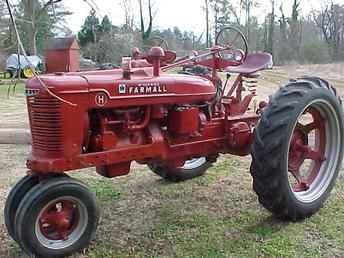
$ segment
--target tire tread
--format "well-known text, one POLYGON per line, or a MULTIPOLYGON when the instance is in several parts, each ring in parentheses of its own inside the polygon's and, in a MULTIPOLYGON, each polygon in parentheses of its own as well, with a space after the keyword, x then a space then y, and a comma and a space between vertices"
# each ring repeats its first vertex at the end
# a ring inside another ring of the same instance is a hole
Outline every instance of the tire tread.
POLYGON ((253 178, 253 189, 258 196, 259 202, 266 208, 274 214, 282 218, 294 221, 308 217, 320 209, 320 205, 316 206, 312 209, 304 210, 297 208, 289 197, 286 189, 283 185, 283 178, 280 166, 283 150, 283 144, 286 140, 287 128, 297 107, 302 103, 307 95, 314 90, 327 90, 336 98, 341 107, 341 99, 337 96, 337 92, 329 83, 322 79, 317 77, 303 77, 296 80, 292 80, 278 91, 274 96, 270 97, 269 104, 263 113, 259 123, 255 130, 254 141, 251 148, 252 161, 250 171, 253 178))

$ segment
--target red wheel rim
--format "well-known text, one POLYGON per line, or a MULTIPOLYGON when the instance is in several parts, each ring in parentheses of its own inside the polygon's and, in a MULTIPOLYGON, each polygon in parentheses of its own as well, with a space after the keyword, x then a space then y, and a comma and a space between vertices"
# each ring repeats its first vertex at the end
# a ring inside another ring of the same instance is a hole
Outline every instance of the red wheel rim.
POLYGON ((36 218, 35 227, 35 235, 38 242, 46 248, 56 250, 62 250, 71 246, 77 242, 84 234, 89 223, 89 219, 88 210, 84 202, 80 199, 73 196, 64 196, 52 200, 43 207, 36 218))
POLYGON ((67 240, 70 235, 75 229, 78 225, 80 220, 80 215, 77 203, 71 200, 58 200, 48 205, 43 211, 40 216, 39 221, 39 227, 41 232, 47 239, 52 240, 67 240))
POLYGON ((289 149, 288 164, 288 170, 295 179, 296 182, 292 185, 292 190, 295 192, 300 192, 307 191, 318 175, 323 162, 325 161, 326 137, 326 121, 318 110, 312 107, 308 107, 304 113, 304 115, 308 115, 312 121, 298 121, 292 135, 289 149), (305 163, 306 160, 310 160, 311 164, 306 174, 302 174, 301 168, 305 163), (314 143, 314 146, 313 146, 309 143, 314 143))

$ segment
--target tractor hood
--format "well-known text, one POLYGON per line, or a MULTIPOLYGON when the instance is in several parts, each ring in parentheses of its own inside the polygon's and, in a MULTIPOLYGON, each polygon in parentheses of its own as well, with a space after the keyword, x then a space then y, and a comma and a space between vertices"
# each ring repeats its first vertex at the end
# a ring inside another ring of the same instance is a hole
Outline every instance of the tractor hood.
MULTIPOLYGON (((67 94, 68 92, 72 93, 76 91, 88 92, 88 84, 86 79, 81 76, 77 75, 70 75, 62 73, 53 74, 43 75, 40 76, 40 80, 47 86, 49 90, 56 94, 67 94)), ((26 82, 26 95, 30 94, 30 90, 39 90, 44 95, 46 91, 39 80, 34 77, 26 82)))
MULTIPOLYGON (((80 96, 83 102, 87 99, 89 108, 105 107, 105 108, 160 104, 188 104, 211 100, 216 92, 215 88, 212 82, 202 77, 186 75, 164 74, 158 77, 152 76, 151 68, 136 69, 129 80, 123 79, 121 69, 112 70, 74 73, 62 73, 40 76, 41 79, 54 94, 73 103, 76 101, 81 101, 80 96)), ((42 93, 46 92, 36 77, 27 82, 27 94, 30 94, 30 90, 37 89, 42 90, 42 93)))

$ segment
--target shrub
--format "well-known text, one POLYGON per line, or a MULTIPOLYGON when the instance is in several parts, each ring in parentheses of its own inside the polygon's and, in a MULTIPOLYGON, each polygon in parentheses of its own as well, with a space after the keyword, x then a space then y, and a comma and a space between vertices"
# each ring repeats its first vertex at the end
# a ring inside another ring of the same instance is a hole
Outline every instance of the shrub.
POLYGON ((306 63, 316 64, 325 63, 329 63, 331 60, 328 47, 326 43, 318 41, 313 41, 315 42, 310 42, 302 46, 301 51, 301 57, 303 62, 306 63))

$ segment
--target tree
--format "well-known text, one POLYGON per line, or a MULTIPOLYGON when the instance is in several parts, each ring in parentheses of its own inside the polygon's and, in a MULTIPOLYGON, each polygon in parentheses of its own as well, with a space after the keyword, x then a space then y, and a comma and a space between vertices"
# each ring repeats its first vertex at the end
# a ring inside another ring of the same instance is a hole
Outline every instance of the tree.
POLYGON ((210 5, 212 9, 214 17, 214 37, 216 37, 216 36, 219 31, 219 24, 220 8, 220 1, 222 0, 210 0, 211 5, 210 5))
POLYGON ((282 40, 282 42, 286 42, 288 38, 287 33, 288 24, 288 20, 284 13, 283 6, 283 4, 281 4, 280 8, 281 16, 279 21, 280 25, 280 32, 282 40))
POLYGON ((0 36, 3 37, 4 37, 6 32, 8 28, 8 17, 5 16, 7 15, 5 3, 6 2, 2 1, 0 3, 0 36))
POLYGON ((218 26, 220 29, 229 25, 233 24, 233 23, 237 25, 237 26, 241 26, 240 21, 240 19, 235 8, 231 3, 231 1, 227 0, 219 0, 219 11, 218 26), (233 17, 234 19, 234 20, 232 19, 233 17))
POLYGON ((330 49, 330 53, 333 60, 339 60, 343 55, 340 50, 344 50, 344 5, 334 4, 332 0, 328 5, 319 12, 315 12, 314 17, 314 21, 317 25, 322 31, 323 36, 328 45, 330 49))
POLYGON ((292 59, 296 60, 300 53, 301 42, 302 38, 302 24, 300 21, 300 12, 299 7, 301 3, 301 1, 295 0, 294 1, 292 8, 292 15, 290 21, 289 20, 290 32, 289 36, 290 38, 290 44, 292 51, 292 59))
POLYGON ((42 42, 48 38, 54 35, 53 30, 58 27, 58 24, 63 21, 65 16, 72 13, 65 11, 63 7, 60 3, 63 0, 50 0, 44 3, 38 0, 21 0, 19 4, 19 10, 16 18, 19 23, 19 28, 24 42, 27 48, 29 54, 33 55, 37 55, 38 44, 40 45, 39 49, 43 48, 42 42))
POLYGON ((245 24, 246 32, 246 36, 248 43, 250 40, 250 18, 251 12, 252 0, 242 0, 241 3, 242 6, 246 13, 245 18, 246 19, 245 24))
POLYGON ((142 0, 138 0, 139 4, 140 16, 140 29, 142 37, 142 38, 144 41, 148 39, 149 39, 150 36, 152 31, 153 21, 152 7, 151 0, 148 0, 148 10, 149 18, 148 27, 149 28, 145 29, 144 17, 143 10, 143 5, 142 0))
POLYGON ((9 20, 7 16, 7 12, 6 11, 7 9, 4 1, 1 1, 0 4, 0 44, 1 48, 0 48, 2 51, 6 44, 5 44, 6 42, 9 38, 10 37, 9 20))
POLYGON ((121 6, 124 12, 125 20, 124 25, 124 29, 129 32, 132 32, 134 29, 134 17, 132 0, 122 0, 121 2, 121 6))
POLYGON ((224 27, 230 24, 230 12, 228 8, 229 4, 229 1, 227 0, 221 0, 219 3, 219 12, 220 14, 218 19, 219 27, 224 27))
POLYGON ((240 26, 240 19, 238 15, 237 14, 236 10, 229 0, 209 0, 211 10, 213 14, 214 20, 214 36, 218 35, 217 34, 222 28, 235 24, 235 26, 240 26))
POLYGON ((183 34, 181 30, 177 27, 175 26, 173 29, 174 38, 179 41, 182 41, 183 39, 183 34))
POLYGON ((90 14, 86 17, 84 24, 82 26, 81 31, 79 31, 78 36, 79 41, 81 46, 85 46, 89 43, 91 42, 96 43, 97 41, 97 34, 101 29, 100 25, 99 20, 96 16, 94 10, 91 10, 90 14))
POLYGON ((97 43, 101 38, 104 34, 108 34, 114 30, 116 31, 117 27, 113 26, 110 20, 107 15, 105 15, 100 23, 98 17, 97 19, 96 14, 94 10, 91 10, 90 14, 86 17, 84 24, 83 24, 81 29, 78 33, 78 39, 82 47, 87 45, 90 43, 97 43))
POLYGON ((100 27, 100 32, 104 34, 104 33, 108 33, 112 31, 112 28, 113 26, 108 16, 106 14, 102 20, 100 27))
POLYGON ((257 7, 258 6, 258 2, 254 0, 241 0, 240 2, 241 8, 245 10, 245 21, 246 37, 249 44, 250 42, 250 38, 251 20, 251 11, 253 7, 257 7))
POLYGON ((210 36, 209 19, 209 1, 207 0, 205 0, 205 11, 206 27, 206 46, 207 48, 210 47, 210 36))
POLYGON ((290 49, 288 31, 288 19, 285 14, 283 8, 283 2, 280 6, 281 18, 280 16, 279 22, 280 40, 278 46, 279 44, 278 56, 278 60, 282 60, 283 62, 287 60, 290 60, 290 49))
POLYGON ((268 31, 267 40, 266 51, 273 55, 274 53, 274 37, 275 19, 275 0, 271 0, 271 12, 269 16, 269 27, 268 31))
POLYGON ((82 27, 78 34, 78 38, 80 43, 81 49, 83 56, 92 60, 100 63, 109 62, 118 62, 123 55, 127 55, 131 52, 129 50, 132 46, 131 41, 133 41, 134 35, 130 33, 125 30, 120 30, 119 27, 113 25, 111 21, 107 15, 105 15, 100 23, 98 19, 94 10, 93 9, 86 18, 82 27))
POLYGON ((10 28, 9 20, 7 16, 7 12, 6 11, 7 9, 5 5, 5 1, 0 1, 0 66, 5 63, 5 60, 8 48, 15 46, 14 42, 10 28))
POLYGON ((297 0, 293 0, 292 11, 290 18, 284 14, 283 5, 282 3, 280 7, 281 16, 279 20, 280 30, 279 29, 280 34, 278 50, 279 59, 286 61, 294 61, 299 59, 302 40, 302 22, 300 16, 300 12, 299 8, 301 1, 297 0))

